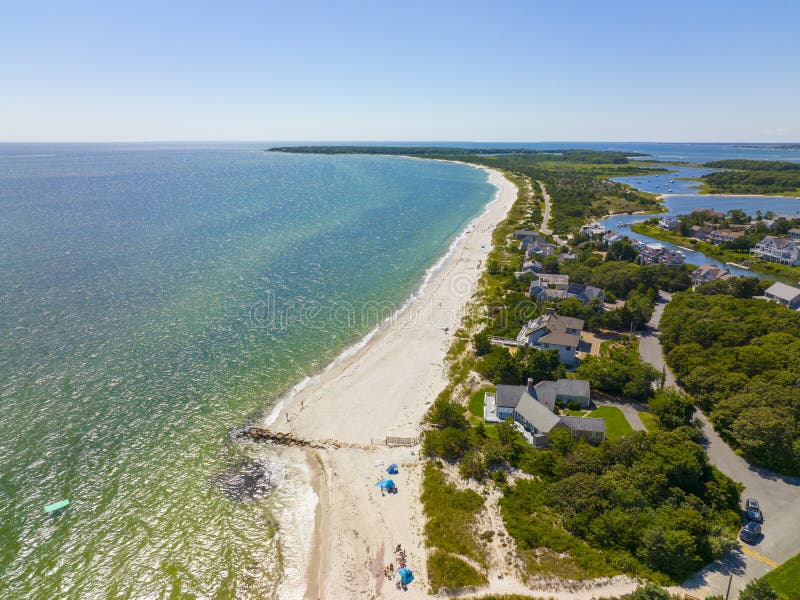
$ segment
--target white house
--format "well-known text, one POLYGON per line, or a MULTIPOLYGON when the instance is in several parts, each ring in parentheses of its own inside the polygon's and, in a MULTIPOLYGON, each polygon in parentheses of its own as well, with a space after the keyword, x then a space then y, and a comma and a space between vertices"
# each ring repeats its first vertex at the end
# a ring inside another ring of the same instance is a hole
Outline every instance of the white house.
POLYGON ((800 241, 786 237, 766 236, 751 249, 751 253, 764 260, 792 266, 800 266, 800 241))
POLYGON ((580 337, 584 324, 583 320, 571 317, 562 317, 556 314, 552 310, 548 310, 545 314, 532 320, 522 328, 516 339, 522 345, 542 350, 554 349, 558 350, 560 360, 564 363, 571 366, 577 364, 577 350, 580 343, 580 337))

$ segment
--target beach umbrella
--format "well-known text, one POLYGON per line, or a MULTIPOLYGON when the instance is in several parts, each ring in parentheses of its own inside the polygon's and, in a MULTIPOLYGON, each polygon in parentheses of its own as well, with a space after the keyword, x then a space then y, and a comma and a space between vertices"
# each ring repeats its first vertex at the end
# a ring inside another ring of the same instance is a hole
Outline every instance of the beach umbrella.
POLYGON ((412 582, 414 579, 413 573, 409 569, 404 567, 398 570, 398 573, 400 577, 401 583, 406 584, 406 585, 412 582))
POLYGON ((387 473, 390 474, 396 474, 399 472, 397 464, 391 464, 387 469, 387 473))
POLYGON ((383 489, 390 489, 395 487, 393 480, 389 479, 384 479, 377 483, 376 482, 376 486, 380 487, 383 489))

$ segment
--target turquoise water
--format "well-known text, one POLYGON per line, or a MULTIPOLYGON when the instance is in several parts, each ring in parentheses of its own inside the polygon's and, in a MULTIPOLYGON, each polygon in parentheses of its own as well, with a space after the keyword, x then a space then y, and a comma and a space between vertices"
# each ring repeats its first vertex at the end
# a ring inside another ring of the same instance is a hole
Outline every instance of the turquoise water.
POLYGON ((494 194, 483 172, 466 166, 390 157, 280 155, 254 148, 0 144, 0 496, 0 598, 167 597, 177 593, 219 598, 271 596, 285 558, 277 541, 273 493, 282 475, 228 441, 228 430, 271 405, 280 392, 319 369, 376 324, 381 315, 359 310, 369 301, 400 303, 416 288, 423 274, 494 194), (61 516, 46 518, 41 508, 65 497, 73 502, 61 516))

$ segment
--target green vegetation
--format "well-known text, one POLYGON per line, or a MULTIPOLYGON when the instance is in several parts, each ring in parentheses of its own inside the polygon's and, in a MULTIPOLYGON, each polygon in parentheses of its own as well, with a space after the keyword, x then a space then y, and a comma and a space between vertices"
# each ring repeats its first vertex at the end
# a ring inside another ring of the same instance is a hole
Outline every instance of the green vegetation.
POLYGON ((587 416, 590 418, 600 418, 605 420, 606 424, 606 438, 613 441, 625 435, 632 433, 633 431, 625 416, 619 408, 607 406, 601 406, 587 416))
POLYGON ((778 600, 778 596, 769 583, 765 578, 761 578, 748 583, 739 595, 739 600, 778 600))
POLYGON ((710 415, 716 429, 750 461, 787 474, 800 474, 800 321, 800 314, 775 303, 758 300, 684 292, 676 295, 666 308, 661 322, 662 340, 669 364, 686 389, 710 415))
POLYGON ((728 169, 724 171, 707 174, 702 177, 703 184, 703 193, 760 194, 776 194, 795 195, 800 193, 800 164, 791 162, 748 160, 724 160, 706 163, 705 167, 728 169))
POLYGON ((659 427, 657 418, 650 412, 644 411, 639 412, 639 416, 647 431, 650 432, 656 431, 659 427))
POLYGON ((486 387, 483 387, 471 393, 469 398, 468 407, 469 413, 474 416, 483 419, 484 400, 486 392, 494 392, 496 388, 490 386, 486 387))
POLYGON ((764 234, 754 237, 742 237, 738 245, 744 244, 746 249, 732 249, 729 244, 723 244, 717 245, 691 238, 682 236, 677 233, 661 229, 651 220, 650 222, 638 223, 631 226, 631 230, 657 239, 693 249, 724 262, 732 262, 749 267, 753 270, 775 276, 781 279, 795 283, 800 279, 800 267, 794 267, 761 260, 748 253, 750 248, 758 241, 763 238, 764 234))
POLYGON ((484 499, 472 490, 462 490, 447 482, 444 472, 432 462, 428 462, 425 466, 421 500, 427 520, 425 527, 426 544, 442 551, 467 557, 481 564, 485 564, 485 552, 476 537, 476 513, 483 508, 484 499))
POLYGON ((455 589, 461 587, 482 585, 487 583, 487 577, 463 560, 451 554, 437 549, 430 553, 427 560, 427 569, 431 593, 436 594, 443 588, 455 589))
POLYGON ((769 584, 782 600, 800 600, 800 555, 796 555, 762 578, 769 584))
POLYGON ((507 348, 499 346, 492 346, 489 352, 479 360, 476 368, 477 372, 489 380, 499 384, 522 384, 532 377, 534 381, 553 380, 565 377, 566 373, 564 365, 560 362, 557 350, 540 351, 532 348, 517 348, 513 354, 507 348))
POLYGON ((653 393, 653 384, 660 379, 661 373, 649 364, 642 360, 638 351, 638 344, 632 343, 627 345, 619 345, 609 346, 606 355, 596 356, 592 355, 583 359, 576 372, 576 376, 580 379, 585 379, 590 382, 593 392, 603 392, 626 400, 637 401, 646 401, 653 393))
POLYGON ((677 581, 717 557, 734 544, 734 533, 739 522, 738 501, 740 491, 736 484, 709 465, 703 448, 696 443, 697 430, 684 427, 650 434, 638 432, 596 447, 564 440, 551 449, 539 451, 535 472, 539 479, 520 481, 506 493, 501 502, 504 521, 509 532, 515 539, 531 573, 555 568, 539 550, 545 548, 556 553, 569 553, 569 559, 560 559, 556 572, 565 577, 596 577, 622 571, 646 577, 658 582, 677 581))

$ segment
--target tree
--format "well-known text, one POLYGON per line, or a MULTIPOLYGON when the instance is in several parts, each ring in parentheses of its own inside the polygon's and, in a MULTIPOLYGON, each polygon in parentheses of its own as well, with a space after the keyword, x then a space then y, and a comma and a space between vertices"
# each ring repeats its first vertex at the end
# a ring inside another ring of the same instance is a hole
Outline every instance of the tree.
POLYGON ((670 595, 666 590, 651 583, 637 588, 631 596, 631 600, 670 600, 670 595))
POLYGON ((656 417, 661 427, 665 429, 671 430, 681 426, 691 425, 695 410, 692 398, 677 389, 671 388, 663 388, 655 392, 654 396, 649 401, 649 406, 652 412, 656 417))
POLYGON ((749 582, 746 587, 739 593, 739 600, 777 600, 778 596, 767 581, 763 579, 759 579, 749 582))
POLYGON ((624 261, 631 262, 635 261, 639 253, 633 247, 631 243, 626 237, 611 244, 608 250, 606 257, 606 261, 624 261))
POLYGON ((482 356, 487 354, 491 351, 492 347, 489 334, 486 330, 484 330, 474 335, 473 339, 475 350, 477 356, 482 356))

